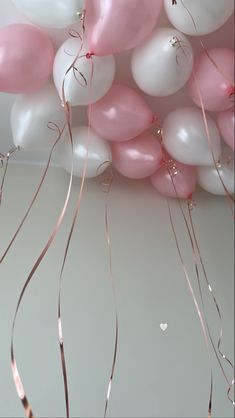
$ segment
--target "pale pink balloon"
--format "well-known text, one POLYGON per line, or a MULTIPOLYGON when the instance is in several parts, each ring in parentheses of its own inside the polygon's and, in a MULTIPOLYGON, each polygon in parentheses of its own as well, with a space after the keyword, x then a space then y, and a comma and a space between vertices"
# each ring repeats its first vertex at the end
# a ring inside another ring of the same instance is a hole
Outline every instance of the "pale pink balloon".
POLYGON ((235 117, 234 108, 231 108, 218 114, 217 122, 218 122, 219 129, 224 140, 229 147, 234 151, 235 147, 234 141, 235 121, 235 117))
POLYGON ((154 28, 162 6, 162 0, 86 0, 85 4, 86 14, 86 22, 85 20, 87 39, 91 52, 98 56, 108 55, 133 48, 149 35, 154 28))
POLYGON ((113 163, 118 172, 119 172, 126 177, 133 179, 140 179, 148 177, 155 172, 160 165, 162 161, 162 151, 161 146, 157 139, 151 133, 146 131, 140 135, 135 138, 128 141, 123 142, 119 142, 113 143, 112 148, 112 153, 113 163))
POLYGON ((10 93, 32 93, 40 89, 48 79, 52 72, 54 57, 54 48, 50 39, 47 35, 34 26, 25 24, 13 24, 0 29, 0 91, 10 93))
POLYGON ((167 197, 185 199, 189 199, 195 190, 197 182, 197 174, 196 167, 189 166, 172 160, 167 159, 165 163, 151 176, 150 180, 152 184, 158 192, 167 197))
POLYGON ((91 119, 91 126, 99 135, 111 141, 121 141, 128 140, 137 136, 141 133, 148 129, 155 120, 155 118, 149 107, 143 98, 133 89, 124 85, 117 84, 112 86, 108 93, 100 100, 92 106, 91 119))
POLYGON ((219 111, 228 109, 233 106, 234 86, 234 52, 232 49, 220 48, 215 48, 201 54, 195 63, 194 72, 189 82, 188 89, 190 95, 195 103, 200 107, 200 101, 198 91, 198 87, 201 93, 203 104, 206 109, 212 111, 219 111))

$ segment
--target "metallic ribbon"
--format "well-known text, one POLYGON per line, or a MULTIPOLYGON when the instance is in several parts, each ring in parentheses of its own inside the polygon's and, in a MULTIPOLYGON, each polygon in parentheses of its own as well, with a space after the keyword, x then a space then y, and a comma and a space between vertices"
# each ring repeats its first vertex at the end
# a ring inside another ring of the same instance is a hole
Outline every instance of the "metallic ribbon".
POLYGON ((106 193, 105 208, 105 233, 108 250, 109 264, 109 271, 112 288, 113 297, 115 313, 115 334, 114 349, 113 358, 110 376, 108 386, 105 405, 104 410, 104 418, 106 418, 108 410, 112 386, 116 365, 118 347, 119 325, 117 304, 116 287, 115 282, 115 278, 113 273, 112 254, 111 236, 110 236, 108 211, 109 205, 109 199, 114 177, 113 178, 113 173, 111 167, 109 167, 107 172, 106 172, 102 182, 102 190, 106 193))
POLYGON ((66 123, 63 127, 61 131, 60 130, 58 126, 52 122, 48 122, 48 127, 49 129, 58 130, 58 136, 51 149, 46 166, 38 186, 35 192, 26 212, 15 232, 13 236, 3 254, 0 259, 0 264, 2 263, 14 242, 21 229, 27 218, 34 204, 41 189, 47 174, 50 164, 53 152, 55 147, 61 138, 62 135, 66 126, 66 123))

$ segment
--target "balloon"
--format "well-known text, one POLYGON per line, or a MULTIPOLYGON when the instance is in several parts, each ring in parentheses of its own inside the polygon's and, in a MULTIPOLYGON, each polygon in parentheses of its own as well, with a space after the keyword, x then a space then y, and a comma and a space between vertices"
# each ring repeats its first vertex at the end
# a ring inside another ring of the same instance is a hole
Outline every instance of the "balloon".
POLYGON ((54 56, 54 49, 51 41, 49 37, 38 29, 30 25, 24 24, 13 24, 0 29, 0 91, 10 93, 31 93, 37 91, 43 86, 50 76, 52 71, 54 56))
POLYGON ((162 153, 161 146, 157 139, 150 132, 146 131, 140 135, 135 138, 125 142, 119 142, 113 143, 112 148, 113 163, 115 167, 120 173, 129 178, 134 179, 141 179, 149 176, 155 172, 160 165, 162 161, 162 153))
MULTIPOLYGON (((163 123, 163 145, 173 158, 182 163, 190 165, 213 165, 212 152, 209 143, 209 138, 207 138, 202 112, 194 108, 186 107, 177 109, 168 114, 163 123)), ((220 136, 215 123, 211 117, 207 115, 207 122, 214 156, 217 162, 221 152, 220 136)))
POLYGON ((78 13, 83 10, 83 0, 17 0, 13 0, 13 2, 26 17, 32 22, 40 26, 52 28, 63 28, 68 26, 74 23, 78 20, 78 13))
POLYGON ((65 78, 64 88, 65 98, 71 106, 84 105, 97 101, 107 93, 113 82, 115 71, 115 61, 112 55, 103 57, 99 57, 87 55, 87 48, 85 44, 80 52, 80 56, 77 60, 74 67, 66 74, 67 71, 73 62, 81 47, 81 42, 79 38, 69 38, 62 44, 57 53, 55 58, 53 72, 55 84, 61 98, 63 97, 62 90, 63 82, 65 78), (92 66, 93 68, 93 76, 92 73, 92 66))
POLYGON ((85 4, 86 14, 86 30, 88 43, 91 52, 99 56, 107 55, 133 48, 149 35, 154 28, 162 6, 162 0, 104 0, 86 0, 85 4))
MULTIPOLYGON (((110 146, 105 140, 100 137, 91 129, 89 130, 87 126, 72 127, 73 145, 73 149, 74 175, 81 178, 83 174, 84 166, 87 157, 87 164, 86 177, 89 178, 98 176, 107 168, 107 164, 112 162, 112 158, 110 146), (87 148, 88 150, 88 157, 87 154, 87 148)), ((69 138, 65 137, 58 143, 57 152, 59 162, 64 169, 70 173, 72 160, 72 153, 71 144, 69 138)))
POLYGON ((107 139, 113 141, 119 141, 128 140, 135 137, 147 129, 148 129, 155 119, 149 107, 143 98, 133 89, 124 85, 119 84, 115 84, 104 97, 93 105, 91 115, 91 125, 98 134, 107 139))
POLYGON ((155 96, 166 96, 174 93, 184 86, 191 74, 193 66, 193 51, 189 42, 185 36, 173 28, 160 28, 153 32, 150 37, 134 50, 131 64, 133 77, 138 86, 146 93, 155 96))
POLYGON ((59 135, 56 125, 61 130, 65 122, 65 116, 60 99, 56 90, 52 85, 48 84, 43 89, 36 93, 32 94, 19 96, 14 102, 11 113, 11 124, 14 144, 18 147, 23 148, 36 148, 48 145, 52 145, 59 135), (50 127, 56 129, 54 130, 50 129, 50 127))
MULTIPOLYGON (((215 167, 198 167, 198 182, 201 187, 208 192, 217 195, 226 195, 226 192, 219 177, 218 173, 215 167)), ((220 163, 218 167, 219 172, 223 182, 229 193, 234 194, 234 156, 231 152, 230 155, 225 156, 225 155, 221 158, 220 163)))
POLYGON ((223 48, 215 48, 203 53, 198 59, 195 64, 195 71, 189 82, 188 89, 190 95, 195 104, 201 107, 198 91, 199 88, 202 97, 203 105, 207 110, 214 111, 226 110, 233 106, 233 102, 232 98, 234 94, 234 50, 223 48))
POLYGON ((219 127, 219 129, 222 135, 224 140, 229 147, 234 151, 235 146, 234 141, 235 121, 235 117, 234 110, 235 109, 231 108, 218 114, 217 122, 219 127))
POLYGON ((176 198, 189 199, 192 194, 195 190, 197 182, 197 174, 196 167, 189 166, 172 160, 169 156, 165 162, 150 178, 152 184, 158 192, 165 196, 170 197, 176 198))
POLYGON ((173 4, 172 0, 164 0, 165 11, 171 23, 179 30, 189 35, 199 36, 208 34, 216 30, 222 26, 232 14, 234 9, 234 0, 189 0, 177 1, 177 4, 173 4))

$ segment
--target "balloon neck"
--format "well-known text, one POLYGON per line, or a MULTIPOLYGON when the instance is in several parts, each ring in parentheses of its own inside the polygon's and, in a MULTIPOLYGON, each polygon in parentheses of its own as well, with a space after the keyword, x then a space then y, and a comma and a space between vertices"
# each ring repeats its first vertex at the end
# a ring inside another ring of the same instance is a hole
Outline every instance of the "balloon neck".
POLYGON ((153 115, 152 117, 151 124, 152 124, 156 123, 158 119, 156 115, 153 115))
POLYGON ((92 57, 93 55, 94 57, 94 53, 92 52, 88 52, 87 54, 86 52, 86 57, 87 59, 91 59, 92 57))
POLYGON ((229 98, 233 98, 235 93, 235 86, 233 85, 232 85, 228 87, 227 91, 229 98))

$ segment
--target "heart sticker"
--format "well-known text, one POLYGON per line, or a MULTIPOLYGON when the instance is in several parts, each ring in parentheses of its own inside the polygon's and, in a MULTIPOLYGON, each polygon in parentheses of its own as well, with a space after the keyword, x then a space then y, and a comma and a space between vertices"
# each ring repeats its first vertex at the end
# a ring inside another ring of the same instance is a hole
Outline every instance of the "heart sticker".
POLYGON ((168 328, 168 324, 166 323, 161 323, 160 326, 161 330, 164 331, 168 328))

